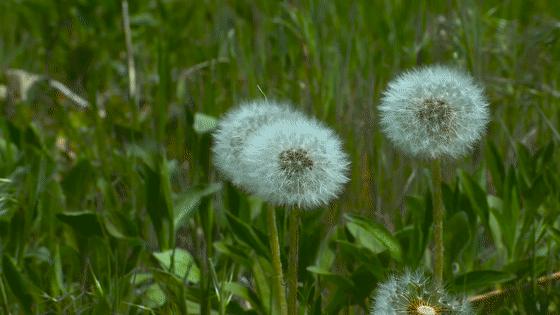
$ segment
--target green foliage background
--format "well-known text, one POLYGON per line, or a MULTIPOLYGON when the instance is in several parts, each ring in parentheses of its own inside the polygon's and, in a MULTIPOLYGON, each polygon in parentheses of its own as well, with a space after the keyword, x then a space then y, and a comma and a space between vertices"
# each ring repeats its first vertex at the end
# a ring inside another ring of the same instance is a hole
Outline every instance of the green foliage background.
MULTIPOLYGON (((130 20, 139 91, 137 101, 128 96, 127 58, 120 0, 1 0, 0 9, 0 83, 7 84, 6 69, 17 68, 58 80, 90 102, 84 110, 42 81, 36 84, 25 101, 9 97, 1 102, 0 135, 0 314, 270 314, 272 302, 271 268, 263 203, 221 181, 212 167, 210 149, 214 119, 242 100, 263 97, 291 101, 304 111, 323 120, 341 135, 352 161, 351 181, 341 198, 327 208, 304 213, 300 249, 300 314, 368 314, 371 293, 390 273, 419 268, 429 271, 431 216, 428 164, 398 154, 380 132, 376 107, 388 81, 402 71, 421 64, 443 63, 465 68, 484 85, 491 104, 492 119, 486 135, 474 152, 463 160, 445 162, 443 193, 445 205, 446 271, 449 291, 473 295, 504 287, 516 287, 503 301, 479 306, 481 314, 560 314, 559 284, 538 285, 536 278, 560 270, 560 87, 560 1, 186 1, 172 0, 130 1, 130 20)), ((287 255, 285 210, 278 209, 283 260, 287 255)))

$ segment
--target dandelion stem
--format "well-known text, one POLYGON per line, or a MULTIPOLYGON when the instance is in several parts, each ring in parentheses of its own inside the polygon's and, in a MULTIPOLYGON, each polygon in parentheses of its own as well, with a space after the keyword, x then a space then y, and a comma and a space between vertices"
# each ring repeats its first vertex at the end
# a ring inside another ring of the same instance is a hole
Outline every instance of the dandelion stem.
POLYGON ((298 207, 293 207, 290 211, 289 225, 290 243, 289 252, 288 275, 288 314, 293 315, 297 315, 297 296, 298 274, 298 260, 299 238, 299 211, 300 211, 298 207))
POLYGON ((444 258, 443 230, 444 206, 442 202, 441 181, 441 163, 439 159, 434 159, 432 162, 432 194, 433 216, 434 249, 433 255, 434 267, 434 278, 437 283, 441 284, 443 280, 444 258))
MULTIPOLYGON (((507 288, 494 290, 483 294, 472 296, 468 298, 469 302, 475 304, 479 304, 486 303, 492 300, 507 296, 513 293, 518 290, 531 287, 529 283, 521 288, 512 286, 507 288)), ((544 276, 538 278, 536 282, 537 285, 545 285, 551 282, 560 280, 560 271, 544 276)))
POLYGON ((287 309, 285 291, 283 283, 284 279, 283 275, 281 259, 280 258, 280 250, 277 225, 276 220, 275 206, 271 205, 268 205, 267 214, 267 220, 269 232, 269 236, 270 248, 272 255, 272 260, 274 273, 274 277, 273 282, 275 287, 274 289, 276 296, 276 301, 280 311, 280 315, 287 315, 287 309))

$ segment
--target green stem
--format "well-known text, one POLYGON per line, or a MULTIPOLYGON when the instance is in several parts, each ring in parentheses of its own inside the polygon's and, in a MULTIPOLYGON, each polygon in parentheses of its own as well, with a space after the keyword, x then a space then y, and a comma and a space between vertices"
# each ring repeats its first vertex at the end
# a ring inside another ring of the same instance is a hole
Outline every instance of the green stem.
POLYGON ((9 303, 8 305, 7 297, 3 282, 3 278, 1 276, 0 279, 0 293, 2 296, 2 298, 3 304, 2 304, 5 314, 11 314, 8 307, 9 303))
POLYGON ((441 179, 442 181, 441 170, 441 163, 439 159, 434 159, 432 162, 432 194, 433 216, 434 249, 433 257, 434 255, 434 278, 437 283, 441 284, 443 280, 444 258, 443 228, 444 206, 442 202, 441 179))
POLYGON ((267 211, 267 219, 269 234, 270 249, 272 254, 272 260, 274 273, 273 282, 275 287, 274 289, 276 296, 277 304, 279 307, 281 315, 287 315, 287 309, 285 291, 283 283, 284 279, 280 255, 280 249, 276 219, 275 207, 273 205, 269 205, 267 211))
POLYGON ((289 253, 288 276, 288 313, 291 315, 297 315, 297 296, 298 274, 298 259, 299 237, 299 208, 293 207, 290 211, 289 226, 290 242, 289 253))

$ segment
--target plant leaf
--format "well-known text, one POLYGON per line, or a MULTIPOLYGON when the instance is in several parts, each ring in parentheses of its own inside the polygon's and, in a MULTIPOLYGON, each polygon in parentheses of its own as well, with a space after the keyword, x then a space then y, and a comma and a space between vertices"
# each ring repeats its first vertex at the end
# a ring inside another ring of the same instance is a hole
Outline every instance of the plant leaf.
POLYGON ((212 131, 216 128, 218 121, 215 117, 201 113, 197 112, 196 114, 195 112, 194 118, 193 129, 199 134, 203 134, 208 133, 212 131))
POLYGON ((199 204, 202 198, 206 197, 219 191, 223 188, 221 183, 212 183, 210 184, 191 187, 187 191, 180 195, 176 203, 175 208, 174 222, 175 230, 177 230, 184 224, 185 224, 194 213, 194 211, 199 204))
POLYGON ((76 233, 87 237, 94 236, 102 236, 102 229, 100 221, 98 216, 96 213, 89 211, 81 211, 79 212, 66 212, 60 213, 56 215, 58 219, 72 227, 76 233))
POLYGON ((175 248, 174 250, 170 249, 162 252, 156 252, 152 254, 158 261, 162 267, 167 271, 169 271, 181 279, 185 279, 189 281, 194 283, 198 283, 200 279, 200 270, 196 264, 194 259, 191 254, 187 251, 183 249, 179 248, 175 248))
POLYGON ((345 214, 345 218, 349 221, 346 226, 350 232, 361 244, 363 246, 367 248, 376 254, 388 250, 391 256, 398 261, 402 261, 402 251, 401 246, 397 239, 382 225, 362 217, 345 214))

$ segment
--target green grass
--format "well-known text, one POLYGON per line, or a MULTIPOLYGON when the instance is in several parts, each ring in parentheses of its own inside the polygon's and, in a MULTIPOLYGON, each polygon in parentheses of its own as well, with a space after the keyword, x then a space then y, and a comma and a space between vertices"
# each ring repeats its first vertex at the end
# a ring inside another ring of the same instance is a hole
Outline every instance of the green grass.
MULTIPOLYGON (((351 180, 340 199, 327 208, 303 213, 300 238, 299 299, 301 314, 368 314, 371 292, 390 274, 408 268, 430 269, 431 215, 429 164, 408 158, 396 151, 379 130, 376 106, 388 82, 400 72, 417 65, 442 63, 465 68, 484 85, 491 105, 492 120, 484 138, 469 157, 444 164, 443 198, 447 211, 445 224, 446 258, 444 277, 451 291, 472 296, 498 288, 518 287, 502 301, 480 306, 480 314, 554 314, 560 312, 560 288, 556 282, 538 286, 536 278, 560 270, 560 1, 186 1, 166 0, 129 2, 130 18, 138 92, 137 102, 129 96, 126 47, 120 1, 1 0, 0 4, 0 84, 7 85, 6 69, 15 68, 57 79, 90 103, 85 110, 41 80, 31 89, 26 101, 10 97, 1 101, 0 140, 0 314, 269 314, 273 305, 272 265, 267 238, 265 204, 222 181, 211 164, 211 130, 214 120, 240 101, 260 97, 292 101, 300 109, 323 120, 340 134, 352 162, 351 180)), ((283 267, 287 265, 287 217, 283 209, 277 209, 283 267)))

